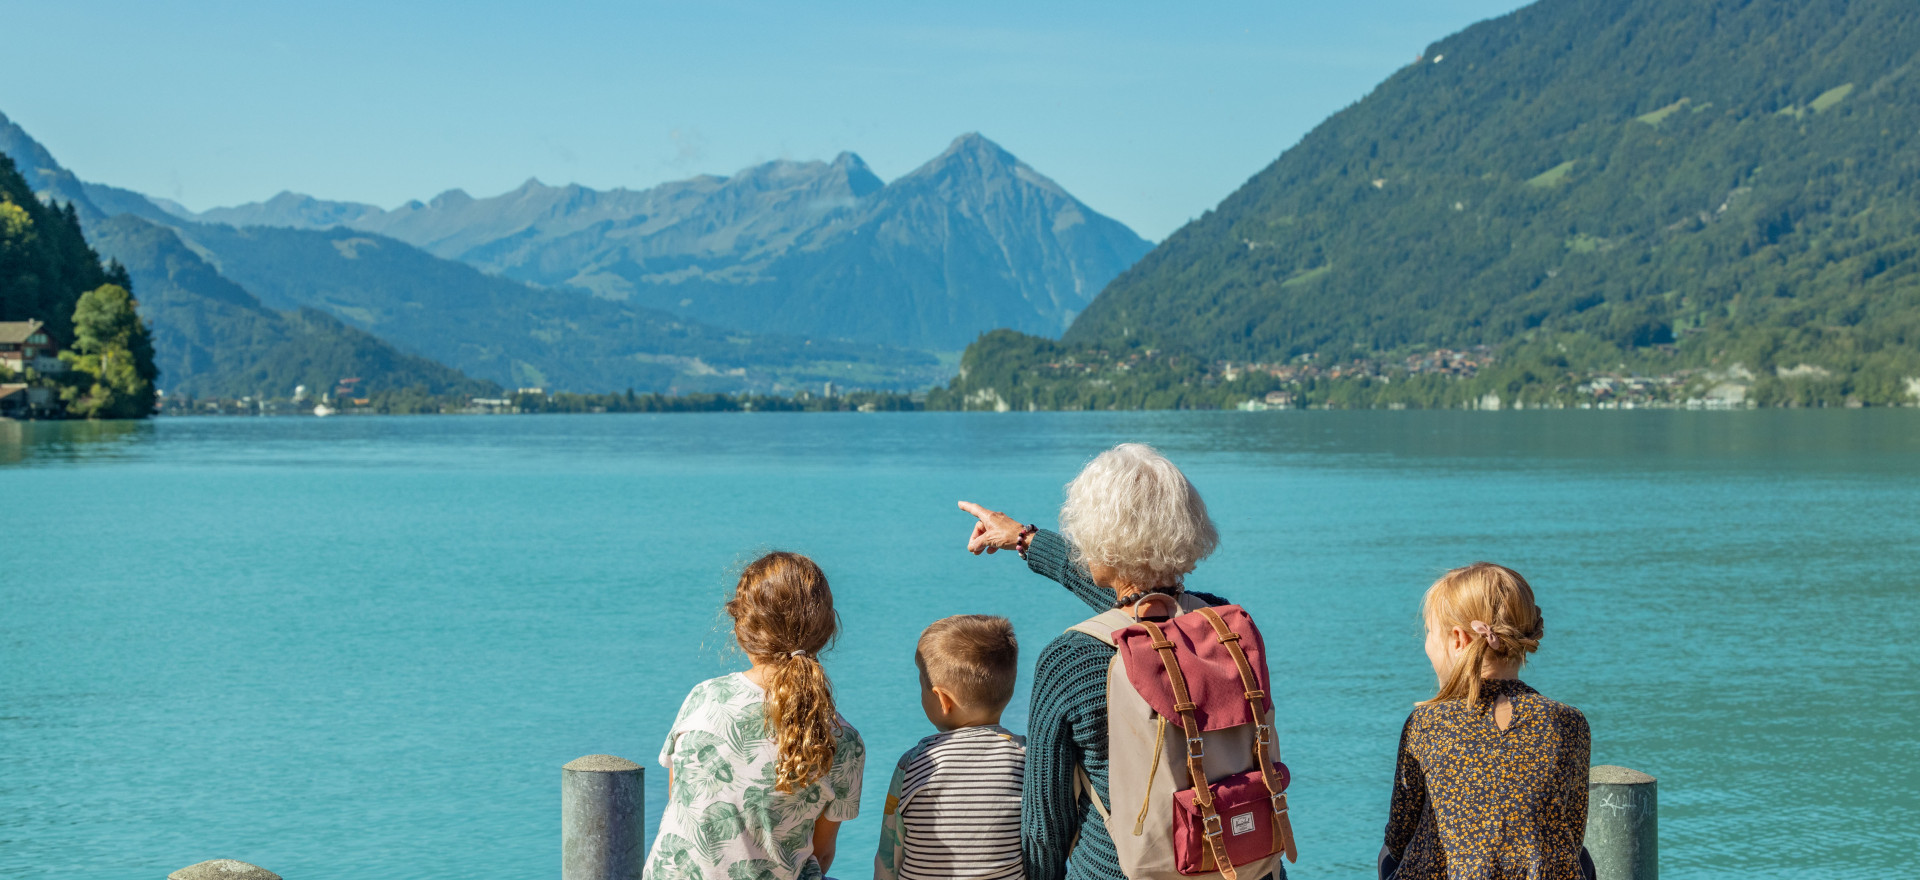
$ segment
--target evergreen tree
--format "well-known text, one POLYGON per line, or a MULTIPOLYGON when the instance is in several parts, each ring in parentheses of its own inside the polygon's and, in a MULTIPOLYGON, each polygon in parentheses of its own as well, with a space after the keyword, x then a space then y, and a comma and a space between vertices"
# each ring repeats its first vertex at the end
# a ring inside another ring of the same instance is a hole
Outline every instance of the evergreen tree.
POLYGON ((118 264, 104 265, 82 233, 78 212, 72 204, 51 205, 40 202, 8 157, 0 154, 0 321, 39 320, 53 341, 69 349, 63 356, 78 372, 59 381, 72 414, 93 418, 140 418, 152 413, 157 373, 149 330, 138 314, 126 269, 118 264))

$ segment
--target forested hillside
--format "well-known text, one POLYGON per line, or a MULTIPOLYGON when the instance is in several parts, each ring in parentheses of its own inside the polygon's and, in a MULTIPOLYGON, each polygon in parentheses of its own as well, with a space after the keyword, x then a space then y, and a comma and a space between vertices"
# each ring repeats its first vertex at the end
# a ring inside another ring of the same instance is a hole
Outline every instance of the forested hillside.
POLYGON ((194 247, 212 256, 222 273, 275 309, 318 309, 411 351, 508 386, 535 386, 583 391, 726 391, 835 382, 873 387, 925 386, 943 369, 933 355, 879 345, 733 332, 634 305, 596 298, 578 291, 541 288, 484 273, 462 263, 441 259, 394 239, 337 227, 325 231, 180 222, 176 230, 194 247))
POLYGON ((0 322, 37 321, 62 352, 65 368, 42 376, 29 366, 27 375, 0 375, 8 382, 28 382, 58 393, 63 412, 76 417, 142 418, 152 413, 157 372, 148 329, 138 314, 130 292, 131 282, 120 266, 107 266, 85 240, 75 208, 71 204, 56 206, 40 202, 8 156, 0 155, 0 322))
POLYGON ((0 154, 0 321, 39 320, 63 347, 73 341, 73 311, 82 292, 116 281, 125 284, 125 278, 113 278, 85 239, 72 205, 51 206, 36 198, 9 158, 0 154))
POLYGON ((93 224, 94 241, 102 250, 116 255, 142 293, 140 302, 152 325, 158 363, 170 393, 195 397, 289 397, 296 386, 305 385, 317 396, 345 377, 359 377, 368 394, 413 389, 432 395, 497 394, 499 386, 470 378, 439 363, 400 352, 382 340, 318 310, 295 307, 284 312, 264 306, 254 295, 223 275, 179 239, 174 230, 125 214, 93 224))
POLYGON ((1540 383, 1572 385, 1592 370, 1721 372, 1789 401, 1891 403, 1911 401, 1909 379, 1920 370, 1920 5, 1904 0, 1546 0, 1439 41, 1360 102, 1330 118, 1205 216, 1181 229, 1107 288, 1063 337, 1087 351, 1167 350, 1208 362, 1275 364, 1395 358, 1418 351, 1490 346, 1507 359, 1530 357, 1540 383))

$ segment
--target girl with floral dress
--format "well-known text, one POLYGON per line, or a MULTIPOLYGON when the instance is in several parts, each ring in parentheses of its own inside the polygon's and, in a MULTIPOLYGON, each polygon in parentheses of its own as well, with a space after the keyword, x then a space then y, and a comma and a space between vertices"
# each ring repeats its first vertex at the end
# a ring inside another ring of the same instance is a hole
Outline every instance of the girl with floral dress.
POLYGON ((1527 580, 1508 567, 1482 562, 1450 571, 1426 591, 1423 610, 1426 627, 1426 652, 1440 683, 1437 695, 1414 709, 1403 730, 1379 874, 1383 880, 1593 880, 1593 864, 1584 849, 1591 733, 1581 711, 1543 696, 1517 678, 1528 654, 1536 651, 1544 631, 1542 615, 1527 580))
POLYGON ((825 574, 810 560, 798 554, 775 551, 747 566, 725 608, 734 623, 734 635, 752 667, 695 685, 682 706, 659 757, 670 773, 668 803, 643 873, 650 880, 801 880, 822 877, 833 861, 839 825, 858 814, 865 752, 861 737, 834 709, 830 684, 817 656, 835 637, 838 620, 825 574))

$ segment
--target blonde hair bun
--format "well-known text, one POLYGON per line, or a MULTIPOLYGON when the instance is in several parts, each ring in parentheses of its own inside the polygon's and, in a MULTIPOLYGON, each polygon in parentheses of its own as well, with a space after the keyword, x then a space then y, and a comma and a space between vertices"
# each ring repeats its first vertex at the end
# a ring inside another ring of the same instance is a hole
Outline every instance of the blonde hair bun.
POLYGON ((1517 661, 1524 664, 1527 655, 1536 651, 1544 630, 1543 616, 1528 582, 1517 571, 1491 562, 1478 562, 1448 571, 1426 591, 1421 609, 1428 627, 1456 628, 1476 634, 1457 658, 1432 699, 1420 703, 1426 705, 1463 699, 1471 705, 1478 703, 1482 681, 1494 663, 1517 661))

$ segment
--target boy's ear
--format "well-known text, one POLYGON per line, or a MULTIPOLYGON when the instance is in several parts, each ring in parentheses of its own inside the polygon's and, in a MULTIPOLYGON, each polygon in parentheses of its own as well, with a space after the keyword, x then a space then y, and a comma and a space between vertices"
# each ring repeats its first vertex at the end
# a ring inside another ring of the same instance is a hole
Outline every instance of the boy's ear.
POLYGON ((949 691, 943 688, 936 686, 931 688, 937 697, 943 714, 951 715, 957 710, 959 703, 949 691))

